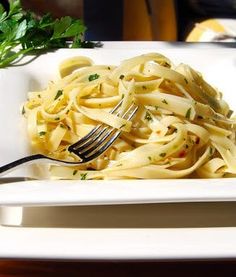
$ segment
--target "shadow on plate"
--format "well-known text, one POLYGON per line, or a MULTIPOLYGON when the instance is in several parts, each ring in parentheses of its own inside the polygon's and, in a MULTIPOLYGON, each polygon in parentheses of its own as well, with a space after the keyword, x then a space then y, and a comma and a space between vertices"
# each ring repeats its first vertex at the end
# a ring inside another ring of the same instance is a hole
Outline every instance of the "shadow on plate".
MULTIPOLYGON (((236 203, 230 202, 222 202, 218 203, 180 203, 176 204, 172 203, 161 204, 125 205, 87 206, 65 207, 28 207, 22 209, 21 220, 15 221, 23 227, 38 227, 77 228, 192 228, 215 227, 236 227, 236 203)), ((11 225, 10 221, 6 225, 11 225)))

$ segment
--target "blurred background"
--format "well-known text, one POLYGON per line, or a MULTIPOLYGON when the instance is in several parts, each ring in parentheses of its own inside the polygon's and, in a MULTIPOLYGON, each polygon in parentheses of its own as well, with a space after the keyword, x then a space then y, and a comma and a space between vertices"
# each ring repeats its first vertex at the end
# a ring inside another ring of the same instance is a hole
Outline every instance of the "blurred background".
POLYGON ((87 27, 86 40, 108 40, 112 41, 125 40, 133 41, 138 40, 181 41, 235 41, 236 33, 236 25, 235 21, 236 15, 236 0, 112 0, 34 0, 22 0, 22 4, 27 9, 31 9, 39 15, 50 11, 55 17, 67 15, 83 19, 87 27))

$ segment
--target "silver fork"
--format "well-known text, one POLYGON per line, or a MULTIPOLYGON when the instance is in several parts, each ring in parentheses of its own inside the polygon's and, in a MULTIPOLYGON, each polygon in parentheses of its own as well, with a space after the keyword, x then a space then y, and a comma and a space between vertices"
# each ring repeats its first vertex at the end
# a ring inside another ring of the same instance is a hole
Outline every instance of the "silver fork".
MULTIPOLYGON (((116 140, 120 135, 122 131, 111 127, 105 124, 99 124, 93 129, 84 137, 77 142, 69 146, 68 149, 69 152, 73 153, 80 158, 80 161, 73 162, 60 160, 46 156, 42 154, 37 154, 24 157, 7 164, 0 167, 0 177, 19 167, 22 165, 28 165, 34 163, 46 163, 58 165, 74 166, 90 162, 103 154, 116 140)), ((139 107, 134 104, 133 103, 121 117, 127 120, 131 120, 137 112, 138 108, 139 107)), ((122 99, 110 112, 110 113, 114 114, 120 107, 122 103, 122 99)), ((119 112, 115 115, 119 116, 119 112)))

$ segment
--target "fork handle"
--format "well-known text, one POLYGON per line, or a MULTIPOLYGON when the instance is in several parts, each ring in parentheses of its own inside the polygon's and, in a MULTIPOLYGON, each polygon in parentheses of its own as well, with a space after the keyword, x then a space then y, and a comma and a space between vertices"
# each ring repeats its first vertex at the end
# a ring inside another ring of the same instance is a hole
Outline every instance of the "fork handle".
POLYGON ((24 164, 26 164, 24 165, 30 164, 36 160, 48 159, 47 157, 41 154, 37 154, 29 156, 28 156, 17 160, 0 167, 0 176, 4 175, 8 173, 14 169, 15 169, 20 166, 24 164))

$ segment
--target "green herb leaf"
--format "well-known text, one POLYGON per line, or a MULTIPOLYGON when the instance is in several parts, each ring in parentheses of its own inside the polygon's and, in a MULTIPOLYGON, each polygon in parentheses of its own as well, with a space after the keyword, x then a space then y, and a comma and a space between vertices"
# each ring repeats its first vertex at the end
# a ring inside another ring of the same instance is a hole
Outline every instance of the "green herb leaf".
POLYGON ((190 119, 191 112, 191 108, 189 108, 186 113, 185 116, 187 119, 190 119))
POLYGON ((25 35, 27 28, 27 24, 26 20, 23 20, 18 26, 17 31, 16 29, 15 39, 17 40, 21 38, 25 35))
POLYGON ((165 98, 164 100, 163 98, 162 103, 167 104, 168 104, 168 103, 165 98))
POLYGON ((67 16, 65 17, 63 17, 59 19, 56 19, 54 26, 54 30, 53 34, 52 39, 56 39, 61 37, 69 27, 71 25, 71 21, 72 21, 71 17, 67 16))
POLYGON ((63 91, 62 90, 58 90, 56 95, 54 99, 55 100, 57 100, 63 93, 63 91))
POLYGON ((160 153, 159 156, 161 157, 165 157, 166 155, 166 153, 160 153))
POLYGON ((74 170, 73 172, 73 176, 75 176, 77 174, 78 170, 74 170))
POLYGON ((146 112, 144 119, 148 121, 153 121, 151 114, 148 112, 146 112))
POLYGON ((23 105, 22 111, 22 115, 24 115, 26 113, 25 108, 23 105))
POLYGON ((88 77, 88 80, 91 81, 98 79, 100 76, 96 73, 91 75, 88 77))
POLYGON ((80 174, 80 179, 82 180, 86 180, 87 176, 87 173, 83 173, 85 174, 80 174))
POLYGON ((41 131, 40 133, 39 131, 39 136, 45 136, 46 134, 46 132, 45 131, 41 131))

